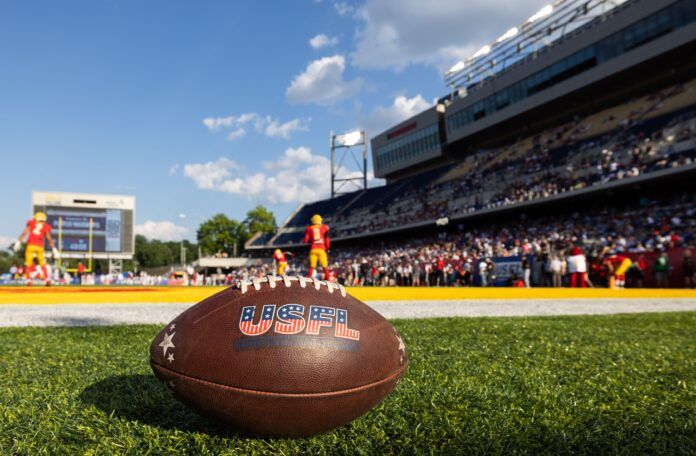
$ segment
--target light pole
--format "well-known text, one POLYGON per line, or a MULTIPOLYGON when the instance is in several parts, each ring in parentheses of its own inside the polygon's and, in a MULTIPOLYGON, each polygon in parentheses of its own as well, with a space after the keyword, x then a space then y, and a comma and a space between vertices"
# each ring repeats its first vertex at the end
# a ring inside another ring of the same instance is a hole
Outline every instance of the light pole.
POLYGON ((367 189, 367 135, 365 131, 358 130, 341 135, 335 135, 331 131, 330 136, 331 168, 331 198, 344 194, 357 189, 367 189), (357 173, 352 173, 346 167, 350 165, 350 161, 344 165, 345 156, 349 154, 354 162, 357 173), (362 160, 361 162, 353 149, 353 146, 362 146, 362 160), (346 185, 350 187, 346 189, 342 189, 346 185))
MULTIPOLYGON (((186 249, 184 245, 184 241, 183 236, 180 245, 180 261, 182 268, 184 268, 186 263, 186 249)), ((177 216, 181 219, 186 219, 187 215, 185 213, 181 213, 177 216)))

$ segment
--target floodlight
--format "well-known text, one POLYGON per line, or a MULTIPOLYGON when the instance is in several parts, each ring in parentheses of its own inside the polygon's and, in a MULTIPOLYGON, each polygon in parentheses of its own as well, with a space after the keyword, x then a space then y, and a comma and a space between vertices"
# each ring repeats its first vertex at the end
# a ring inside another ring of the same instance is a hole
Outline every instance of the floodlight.
POLYGON ((489 45, 485 45, 480 49, 473 55, 469 58, 472 59, 485 55, 489 53, 491 49, 489 45))
POLYGON ((449 69, 447 73, 450 74, 455 73, 460 71, 464 68, 465 64, 463 61, 459 61, 453 66, 449 69))
POLYGON ((334 135, 332 132, 330 136, 331 160, 331 198, 348 193, 357 189, 362 190, 367 189, 367 136, 365 131, 358 130, 340 135, 334 135), (357 149, 353 147, 360 145, 362 150, 362 160, 359 159, 357 149), (347 167, 354 162, 355 166, 352 170, 347 167), (344 161, 348 154, 352 160, 344 161))
POLYGON ((545 6, 527 20, 528 23, 531 23, 550 15, 553 11, 553 5, 550 4, 545 6))
POLYGON ((362 139, 362 131, 355 131, 337 136, 335 139, 345 146, 349 147, 358 144, 362 139))
POLYGON ((496 43, 499 43, 510 38, 514 37, 518 32, 519 31, 517 27, 513 27, 508 30, 501 36, 496 40, 496 43))

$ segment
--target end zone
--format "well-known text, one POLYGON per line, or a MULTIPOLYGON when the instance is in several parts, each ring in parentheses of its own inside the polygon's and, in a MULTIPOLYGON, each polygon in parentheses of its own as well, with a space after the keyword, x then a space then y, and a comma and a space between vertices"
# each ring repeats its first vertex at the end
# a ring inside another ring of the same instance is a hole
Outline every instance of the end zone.
MULTIPOLYGON (((425 287, 421 288, 405 287, 363 287, 347 289, 350 294, 363 301, 442 301, 491 300, 562 300, 585 299, 696 299, 696 290, 688 289, 665 289, 543 288, 445 288, 425 287)), ((157 287, 140 288, 108 287, 33 288, 3 287, 0 291, 0 304, 28 305, 57 304, 177 303, 196 303, 224 289, 223 287, 187 288, 157 287)))

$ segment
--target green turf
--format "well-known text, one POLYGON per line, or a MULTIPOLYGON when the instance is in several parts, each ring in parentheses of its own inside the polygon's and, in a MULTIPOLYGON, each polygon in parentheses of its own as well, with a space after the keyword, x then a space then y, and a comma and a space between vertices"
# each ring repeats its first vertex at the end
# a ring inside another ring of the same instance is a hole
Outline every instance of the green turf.
POLYGON ((225 453, 346 454, 562 453, 669 453, 696 454, 696 313, 676 313, 590 317, 403 320, 395 322, 410 349, 411 365, 406 378, 383 404, 349 425, 328 434, 309 439, 289 440, 257 439, 241 436, 212 424, 181 405, 154 378, 148 366, 147 349, 158 328, 154 326, 0 330, 0 454, 50 453, 213 454, 225 453))

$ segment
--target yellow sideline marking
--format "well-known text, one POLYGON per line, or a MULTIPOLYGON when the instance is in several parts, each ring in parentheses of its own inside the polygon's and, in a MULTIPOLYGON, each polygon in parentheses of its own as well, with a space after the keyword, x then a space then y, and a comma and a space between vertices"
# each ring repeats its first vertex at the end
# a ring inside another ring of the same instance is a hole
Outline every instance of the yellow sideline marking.
MULTIPOLYGON (((604 289, 532 288, 528 289, 516 288, 378 288, 348 288, 349 293, 362 301, 386 300, 456 300, 479 299, 562 299, 585 298, 605 299, 610 298, 691 298, 696 299, 696 290, 672 289, 634 289, 616 290, 604 289)), ((223 287, 194 287, 190 288, 158 287, 129 288, 119 287, 94 287, 46 288, 0 287, 0 304, 53 304, 62 303, 87 304, 110 303, 193 303, 198 302, 224 289, 223 287)))

